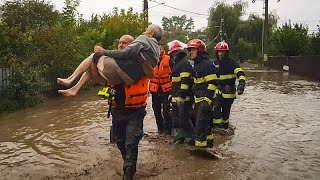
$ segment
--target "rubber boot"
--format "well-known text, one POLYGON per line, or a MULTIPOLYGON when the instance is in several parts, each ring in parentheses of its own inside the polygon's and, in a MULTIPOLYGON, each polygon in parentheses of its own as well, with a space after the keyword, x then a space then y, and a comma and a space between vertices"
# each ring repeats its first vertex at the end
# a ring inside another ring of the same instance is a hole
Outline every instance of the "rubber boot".
POLYGON ((129 167, 124 167, 124 173, 123 180, 132 180, 135 173, 135 169, 134 166, 127 166, 129 167))
POLYGON ((229 123, 221 123, 222 128, 224 129, 228 129, 229 127, 229 123))

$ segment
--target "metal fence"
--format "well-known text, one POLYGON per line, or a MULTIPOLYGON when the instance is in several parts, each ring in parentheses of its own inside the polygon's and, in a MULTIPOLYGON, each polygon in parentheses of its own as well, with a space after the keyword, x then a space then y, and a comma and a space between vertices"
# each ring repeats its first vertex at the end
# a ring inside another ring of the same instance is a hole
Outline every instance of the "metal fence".
POLYGON ((5 96, 5 91, 9 83, 9 82, 8 78, 12 69, 10 68, 0 68, 0 96, 3 97, 5 96))
MULTIPOLYGON (((57 89, 56 81, 56 77, 54 75, 50 75, 46 74, 40 77, 41 84, 35 91, 41 92, 45 92, 50 91, 57 89)), ((8 85, 10 84, 9 77, 11 74, 13 70, 12 68, 0 68, 0 98, 2 99, 6 97, 7 97, 6 88, 7 90, 8 85)), ((33 69, 33 68, 31 66, 30 71, 31 73, 33 69)))

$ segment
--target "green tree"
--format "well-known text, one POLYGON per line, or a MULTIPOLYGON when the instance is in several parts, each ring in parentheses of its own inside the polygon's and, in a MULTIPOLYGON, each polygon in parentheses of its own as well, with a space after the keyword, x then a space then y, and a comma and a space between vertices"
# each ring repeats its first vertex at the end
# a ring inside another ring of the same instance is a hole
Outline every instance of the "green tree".
POLYGON ((63 8, 62 14, 64 23, 71 24, 75 24, 77 20, 76 17, 77 13, 78 15, 77 8, 79 6, 80 2, 80 0, 65 0, 65 6, 63 8))
POLYGON ((147 26, 147 22, 144 20, 145 14, 143 13, 133 13, 133 9, 129 8, 127 12, 123 9, 119 12, 118 8, 114 8, 113 14, 105 15, 102 18, 102 24, 104 28, 105 35, 104 39, 102 43, 104 47, 109 49, 116 48, 117 41, 123 34, 128 34, 134 37, 138 37, 137 36, 142 34, 147 26))
POLYGON ((292 27, 290 24, 286 23, 281 27, 276 29, 272 34, 270 40, 271 48, 272 46, 271 53, 274 55, 294 56, 301 55, 305 55, 309 53, 310 47, 310 40, 308 36, 308 28, 306 27, 302 24, 294 24, 292 27))
POLYGON ((311 42, 311 54, 314 55, 320 55, 320 26, 318 25, 317 24, 318 30, 318 32, 317 33, 313 33, 310 38, 311 42))
POLYGON ((210 9, 210 12, 208 20, 208 26, 206 32, 208 33, 207 35, 213 43, 208 47, 209 51, 209 52, 213 52, 215 44, 223 39, 227 41, 230 45, 230 46, 235 46, 235 44, 231 44, 229 38, 232 37, 234 32, 235 32, 241 21, 241 17, 245 14, 245 10, 247 6, 247 3, 240 1, 236 1, 233 5, 229 5, 224 2, 218 2, 213 5, 210 9), (222 28, 223 31, 224 32, 220 32, 222 28), (223 18, 223 22, 222 24, 221 22, 223 18))
MULTIPOLYGON (((164 17, 162 18, 163 36, 163 42, 167 42, 177 39, 175 40, 179 40, 182 42, 186 43, 191 39, 192 39, 195 34, 193 33, 194 29, 194 22, 192 18, 187 19, 186 15, 182 15, 184 16, 180 16, 164 17)), ((196 37, 199 38, 201 37, 196 37)))
POLYGON ((44 1, 34 0, 16 0, 12 1, 6 1, 0 8, 0 20, 4 23, 6 23, 9 28, 15 27, 25 33, 28 29, 39 29, 49 27, 51 27, 55 25, 59 18, 59 12, 54 9, 53 5, 49 4, 44 1))
POLYGON ((58 11, 54 10, 52 5, 49 4, 42 1, 29 0, 25 1, 21 0, 17 0, 13 1, 6 1, 0 8, 0 40, 1 38, 0 45, 1 46, 0 53, 0 64, 2 67, 9 66, 14 63, 22 63, 25 59, 30 53, 31 46, 30 42, 32 38, 32 34, 37 34, 33 32, 36 32, 40 30, 53 27, 59 20, 60 15, 58 11))
POLYGON ((253 49, 253 44, 249 42, 248 43, 245 39, 241 38, 240 38, 235 48, 236 49, 235 52, 236 56, 239 58, 240 62, 244 62, 244 60, 248 60, 253 57, 254 47, 253 49))

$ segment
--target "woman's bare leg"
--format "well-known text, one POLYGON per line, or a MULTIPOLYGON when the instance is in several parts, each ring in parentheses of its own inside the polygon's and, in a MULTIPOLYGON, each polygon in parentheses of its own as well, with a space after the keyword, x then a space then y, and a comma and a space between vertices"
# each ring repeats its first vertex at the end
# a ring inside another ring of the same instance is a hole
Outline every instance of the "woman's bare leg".
POLYGON ((91 70, 87 70, 81 77, 77 84, 71 88, 66 90, 59 90, 58 93, 60 93, 65 96, 75 96, 80 89, 83 85, 91 80, 92 80, 96 83, 101 82, 105 83, 106 80, 102 77, 100 76, 98 72, 97 65, 92 62, 90 69, 91 70))
POLYGON ((82 86, 86 83, 90 81, 91 77, 91 72, 89 70, 84 73, 83 74, 77 84, 71 88, 66 90, 60 90, 57 92, 65 96, 75 96, 82 86))
POLYGON ((76 78, 83 74, 85 72, 89 69, 91 68, 91 66, 93 54, 91 54, 91 55, 81 62, 80 64, 73 73, 73 74, 69 76, 69 77, 65 79, 61 78, 57 78, 57 83, 65 86, 70 86, 70 85, 75 79, 76 78))

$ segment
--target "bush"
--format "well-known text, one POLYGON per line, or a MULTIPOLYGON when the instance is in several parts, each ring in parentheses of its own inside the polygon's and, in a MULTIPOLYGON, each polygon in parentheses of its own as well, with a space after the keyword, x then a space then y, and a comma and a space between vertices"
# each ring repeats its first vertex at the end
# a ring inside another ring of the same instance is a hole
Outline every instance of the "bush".
POLYGON ((12 110, 20 108, 24 108, 36 105, 44 100, 44 96, 40 92, 42 86, 44 85, 40 81, 41 78, 39 70, 28 67, 18 66, 14 67, 8 78, 9 82, 5 92, 6 96, 5 100, 1 103, 0 108, 3 111, 12 110))

